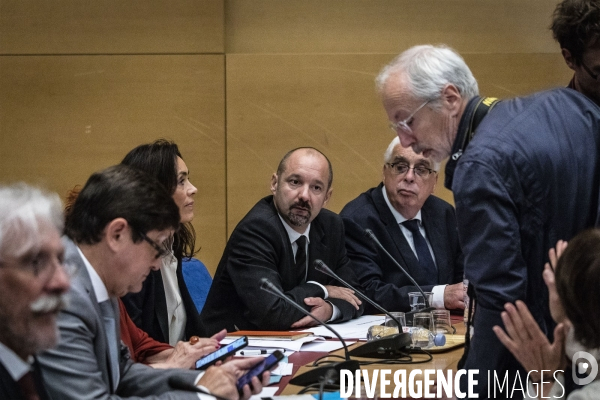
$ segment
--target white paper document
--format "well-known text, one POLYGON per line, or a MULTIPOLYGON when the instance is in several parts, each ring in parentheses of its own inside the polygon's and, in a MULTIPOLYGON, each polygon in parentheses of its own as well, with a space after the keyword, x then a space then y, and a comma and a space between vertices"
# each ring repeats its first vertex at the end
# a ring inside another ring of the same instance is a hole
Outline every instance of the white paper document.
MULTIPOLYGON (((295 351, 299 351, 304 343, 311 342, 315 340, 322 339, 314 336, 308 336, 295 340, 287 341, 275 340, 271 340, 253 339, 249 338, 248 345, 249 348, 268 348, 283 349, 295 351)), ((224 344, 228 344, 235 339, 231 339, 225 338, 219 343, 224 344)), ((284 354, 288 354, 287 352, 284 354)))
MULTIPOLYGON (((338 332, 344 339, 351 339, 366 340, 368 328, 373 325, 378 325, 385 322, 385 316, 367 315, 338 324, 331 324, 332 328, 338 332)), ((304 332, 311 332, 316 335, 333 338, 337 337, 326 328, 321 326, 314 327, 304 330, 304 332)))
MULTIPOLYGON (((336 341, 332 341, 314 342, 305 344, 301 349, 302 352, 329 352, 337 350, 343 348, 342 343, 338 340, 336 341)), ((346 341, 347 347, 357 342, 355 341, 346 341)))
POLYGON ((293 363, 279 362, 277 368, 276 368, 271 371, 271 375, 286 376, 288 376, 292 374, 293 368, 293 363))
POLYGON ((264 398, 268 398, 273 397, 278 390, 280 388, 276 387, 263 387, 263 389, 259 394, 251 396, 249 400, 261 400, 264 396, 264 398))

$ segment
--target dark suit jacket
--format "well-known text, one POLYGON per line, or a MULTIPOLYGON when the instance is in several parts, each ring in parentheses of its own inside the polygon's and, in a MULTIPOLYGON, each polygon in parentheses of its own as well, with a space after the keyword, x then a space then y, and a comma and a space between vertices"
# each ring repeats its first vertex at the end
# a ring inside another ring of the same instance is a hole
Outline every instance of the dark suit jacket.
MULTIPOLYGON (((381 243, 425 291, 431 291, 434 285, 421 285, 429 280, 420 269, 417 259, 389 208, 382 193, 383 183, 375 188, 371 188, 347 204, 342 210, 340 214, 344 222, 348 255, 352 262, 352 266, 362 286, 369 297, 384 308, 391 311, 409 311, 408 292, 419 291, 390 259, 365 236, 364 229, 371 229, 381 243)), ((446 202, 434 196, 429 196, 421 210, 422 221, 434 254, 438 271, 437 284, 449 284, 461 282, 463 278, 463 256, 459 245, 454 208, 446 202)), ((373 307, 367 306, 366 313, 379 313, 373 307)))
MULTIPOLYGON (((166 298, 161 272, 162 271, 151 271, 144 283, 141 291, 137 293, 131 293, 121 297, 129 315, 136 325, 154 339, 161 342, 169 343, 169 331, 166 298)), ((189 293, 182 274, 182 262, 178 259, 177 272, 178 285, 186 312, 187 321, 186 323, 184 340, 188 340, 191 336, 200 334, 203 330, 201 326, 199 314, 189 293)))
MULTIPOLYGON (((16 381, 13 380, 11 376, 2 363, 0 363, 0 399, 13 400, 19 400, 23 399, 22 394, 16 381)), ((44 386, 44 382, 39 367, 35 361, 33 374, 37 390, 40 400, 45 400, 49 399, 44 386)))
MULTIPOLYGON (((291 299, 310 310, 303 302, 306 297, 324 297, 324 291, 316 284, 297 282, 292 246, 287 233, 273 204, 273 196, 268 196, 259 201, 242 220, 233 231, 217 269, 206 303, 201 313, 202 323, 207 330, 204 334, 211 335, 225 327, 229 331, 236 330, 235 326, 242 330, 288 330, 292 324, 305 316, 286 302, 260 289, 260 278, 267 278, 291 299)), ((320 259, 350 284, 357 284, 357 280, 349 264, 344 243, 343 223, 338 215, 323 208, 312 222, 309 237, 308 257, 309 265, 307 281, 316 281, 325 285, 340 285, 324 274, 316 271, 313 266, 314 259, 320 259)), ((345 321, 361 315, 364 307, 357 310, 348 302, 337 299, 327 299, 340 309, 342 316, 337 322, 345 321)))

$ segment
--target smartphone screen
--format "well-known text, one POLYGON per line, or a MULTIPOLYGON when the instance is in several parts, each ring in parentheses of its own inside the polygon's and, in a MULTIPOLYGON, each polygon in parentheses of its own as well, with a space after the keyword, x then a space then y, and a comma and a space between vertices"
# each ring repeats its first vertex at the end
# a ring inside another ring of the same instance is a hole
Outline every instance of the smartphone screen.
POLYGON ((250 384, 251 380, 254 376, 262 376, 263 372, 267 371, 271 369, 277 365, 280 360, 284 358, 284 354, 277 350, 271 354, 262 361, 249 370, 246 374, 239 378, 236 385, 240 392, 245 384, 250 384))
POLYGON ((247 336, 243 336, 238 339, 205 356, 197 361, 195 365, 195 369, 205 369, 212 365, 218 361, 224 359, 229 356, 234 354, 237 351, 247 346, 248 344, 248 340, 247 336))

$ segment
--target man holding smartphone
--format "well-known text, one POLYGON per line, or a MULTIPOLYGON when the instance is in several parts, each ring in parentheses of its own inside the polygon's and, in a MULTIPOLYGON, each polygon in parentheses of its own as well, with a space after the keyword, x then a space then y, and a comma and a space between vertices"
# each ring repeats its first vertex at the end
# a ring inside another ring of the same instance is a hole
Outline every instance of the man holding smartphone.
MULTIPOLYGON (((157 270, 161 264, 160 256, 164 249, 162 245, 179 225, 179 209, 168 192, 154 179, 143 172, 124 165, 117 165, 92 175, 78 196, 65 222, 65 262, 73 266, 74 271, 68 306, 58 314, 57 323, 61 336, 57 347, 40 355, 39 360, 50 398, 79 400, 87 398, 115 400, 125 398, 179 399, 218 398, 239 399, 237 379, 262 359, 236 360, 209 368, 204 374, 189 370, 177 369, 156 370, 143 364, 131 362, 127 348, 120 341, 118 298, 126 293, 139 291, 145 278, 151 270, 157 270)), ((261 382, 256 378, 243 388, 241 397, 246 399, 262 390, 261 382)))
POLYGON ((262 278, 267 278, 291 299, 323 321, 342 322, 362 315, 364 306, 351 290, 337 286, 336 282, 324 274, 316 271, 313 265, 314 260, 320 259, 347 282, 356 287, 360 287, 346 254, 343 224, 339 216, 323 208, 331 196, 333 175, 329 160, 319 150, 306 147, 292 150, 284 156, 271 180, 271 190, 273 194, 260 200, 238 225, 231 235, 217 270, 201 316, 207 336, 225 327, 228 331, 241 330, 286 330, 314 325, 314 321, 283 300, 261 290, 260 283, 262 278))

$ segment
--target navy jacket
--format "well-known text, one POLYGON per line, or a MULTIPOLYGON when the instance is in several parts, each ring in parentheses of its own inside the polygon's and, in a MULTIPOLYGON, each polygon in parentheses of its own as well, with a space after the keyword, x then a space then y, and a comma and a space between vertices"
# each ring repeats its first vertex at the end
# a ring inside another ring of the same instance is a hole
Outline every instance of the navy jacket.
MULTIPOLYGON (((367 295, 371 299, 389 311, 410 311, 407 293, 419 291, 391 260, 365 236, 364 230, 370 228, 386 249, 418 283, 424 291, 431 291, 434 285, 426 285, 422 283, 430 281, 420 269, 418 260, 397 223, 386 202, 382 192, 383 183, 363 193, 344 207, 339 215, 343 218, 346 235, 346 246, 352 267, 367 295)), ((429 196, 421 210, 422 219, 427 237, 432 247, 438 271, 436 279, 438 284, 449 284, 461 282, 463 278, 462 254, 458 240, 455 213, 453 207, 445 201, 434 196, 429 196)), ((368 304, 365 313, 380 313, 368 304)))
MULTIPOLYGON (((568 240, 584 229, 598 225, 600 180, 600 108, 585 96, 571 89, 561 88, 502 102, 496 105, 482 121, 459 161, 449 161, 446 171, 455 199, 460 242, 465 256, 465 275, 474 286, 477 299, 474 327, 475 331, 466 363, 465 369, 479 369, 480 395, 487 396, 487 370, 494 370, 503 378, 505 370, 516 371, 520 366, 498 340, 492 330, 493 325, 503 326, 500 315, 506 302, 524 301, 543 331, 551 336, 554 325, 549 314, 548 295, 542 276, 543 266, 548 260, 548 251, 559 239, 568 240)), ((470 120, 473 105, 473 99, 461 119, 461 127, 470 120)), ((457 153, 463 131, 460 126, 453 153, 457 153)))
MULTIPOLYGON (((202 322, 206 329, 205 335, 209 336, 224 328, 229 331, 240 330, 288 330, 293 323, 305 316, 285 301, 260 289, 261 278, 267 278, 291 299, 308 309, 303 300, 307 297, 324 297, 324 291, 316 284, 298 282, 292 247, 287 233, 273 204, 273 196, 268 196, 259 201, 240 222, 232 233, 219 264, 201 316, 202 322)), ((325 285, 342 286, 322 273, 313 268, 313 260, 320 259, 347 282, 360 289, 345 250, 343 224, 339 216, 323 208, 312 222, 309 236, 307 281, 315 281, 325 285)), ((357 310, 348 302, 338 299, 327 299, 340 309, 342 316, 337 322, 345 321, 361 315, 364 307, 357 310)))

